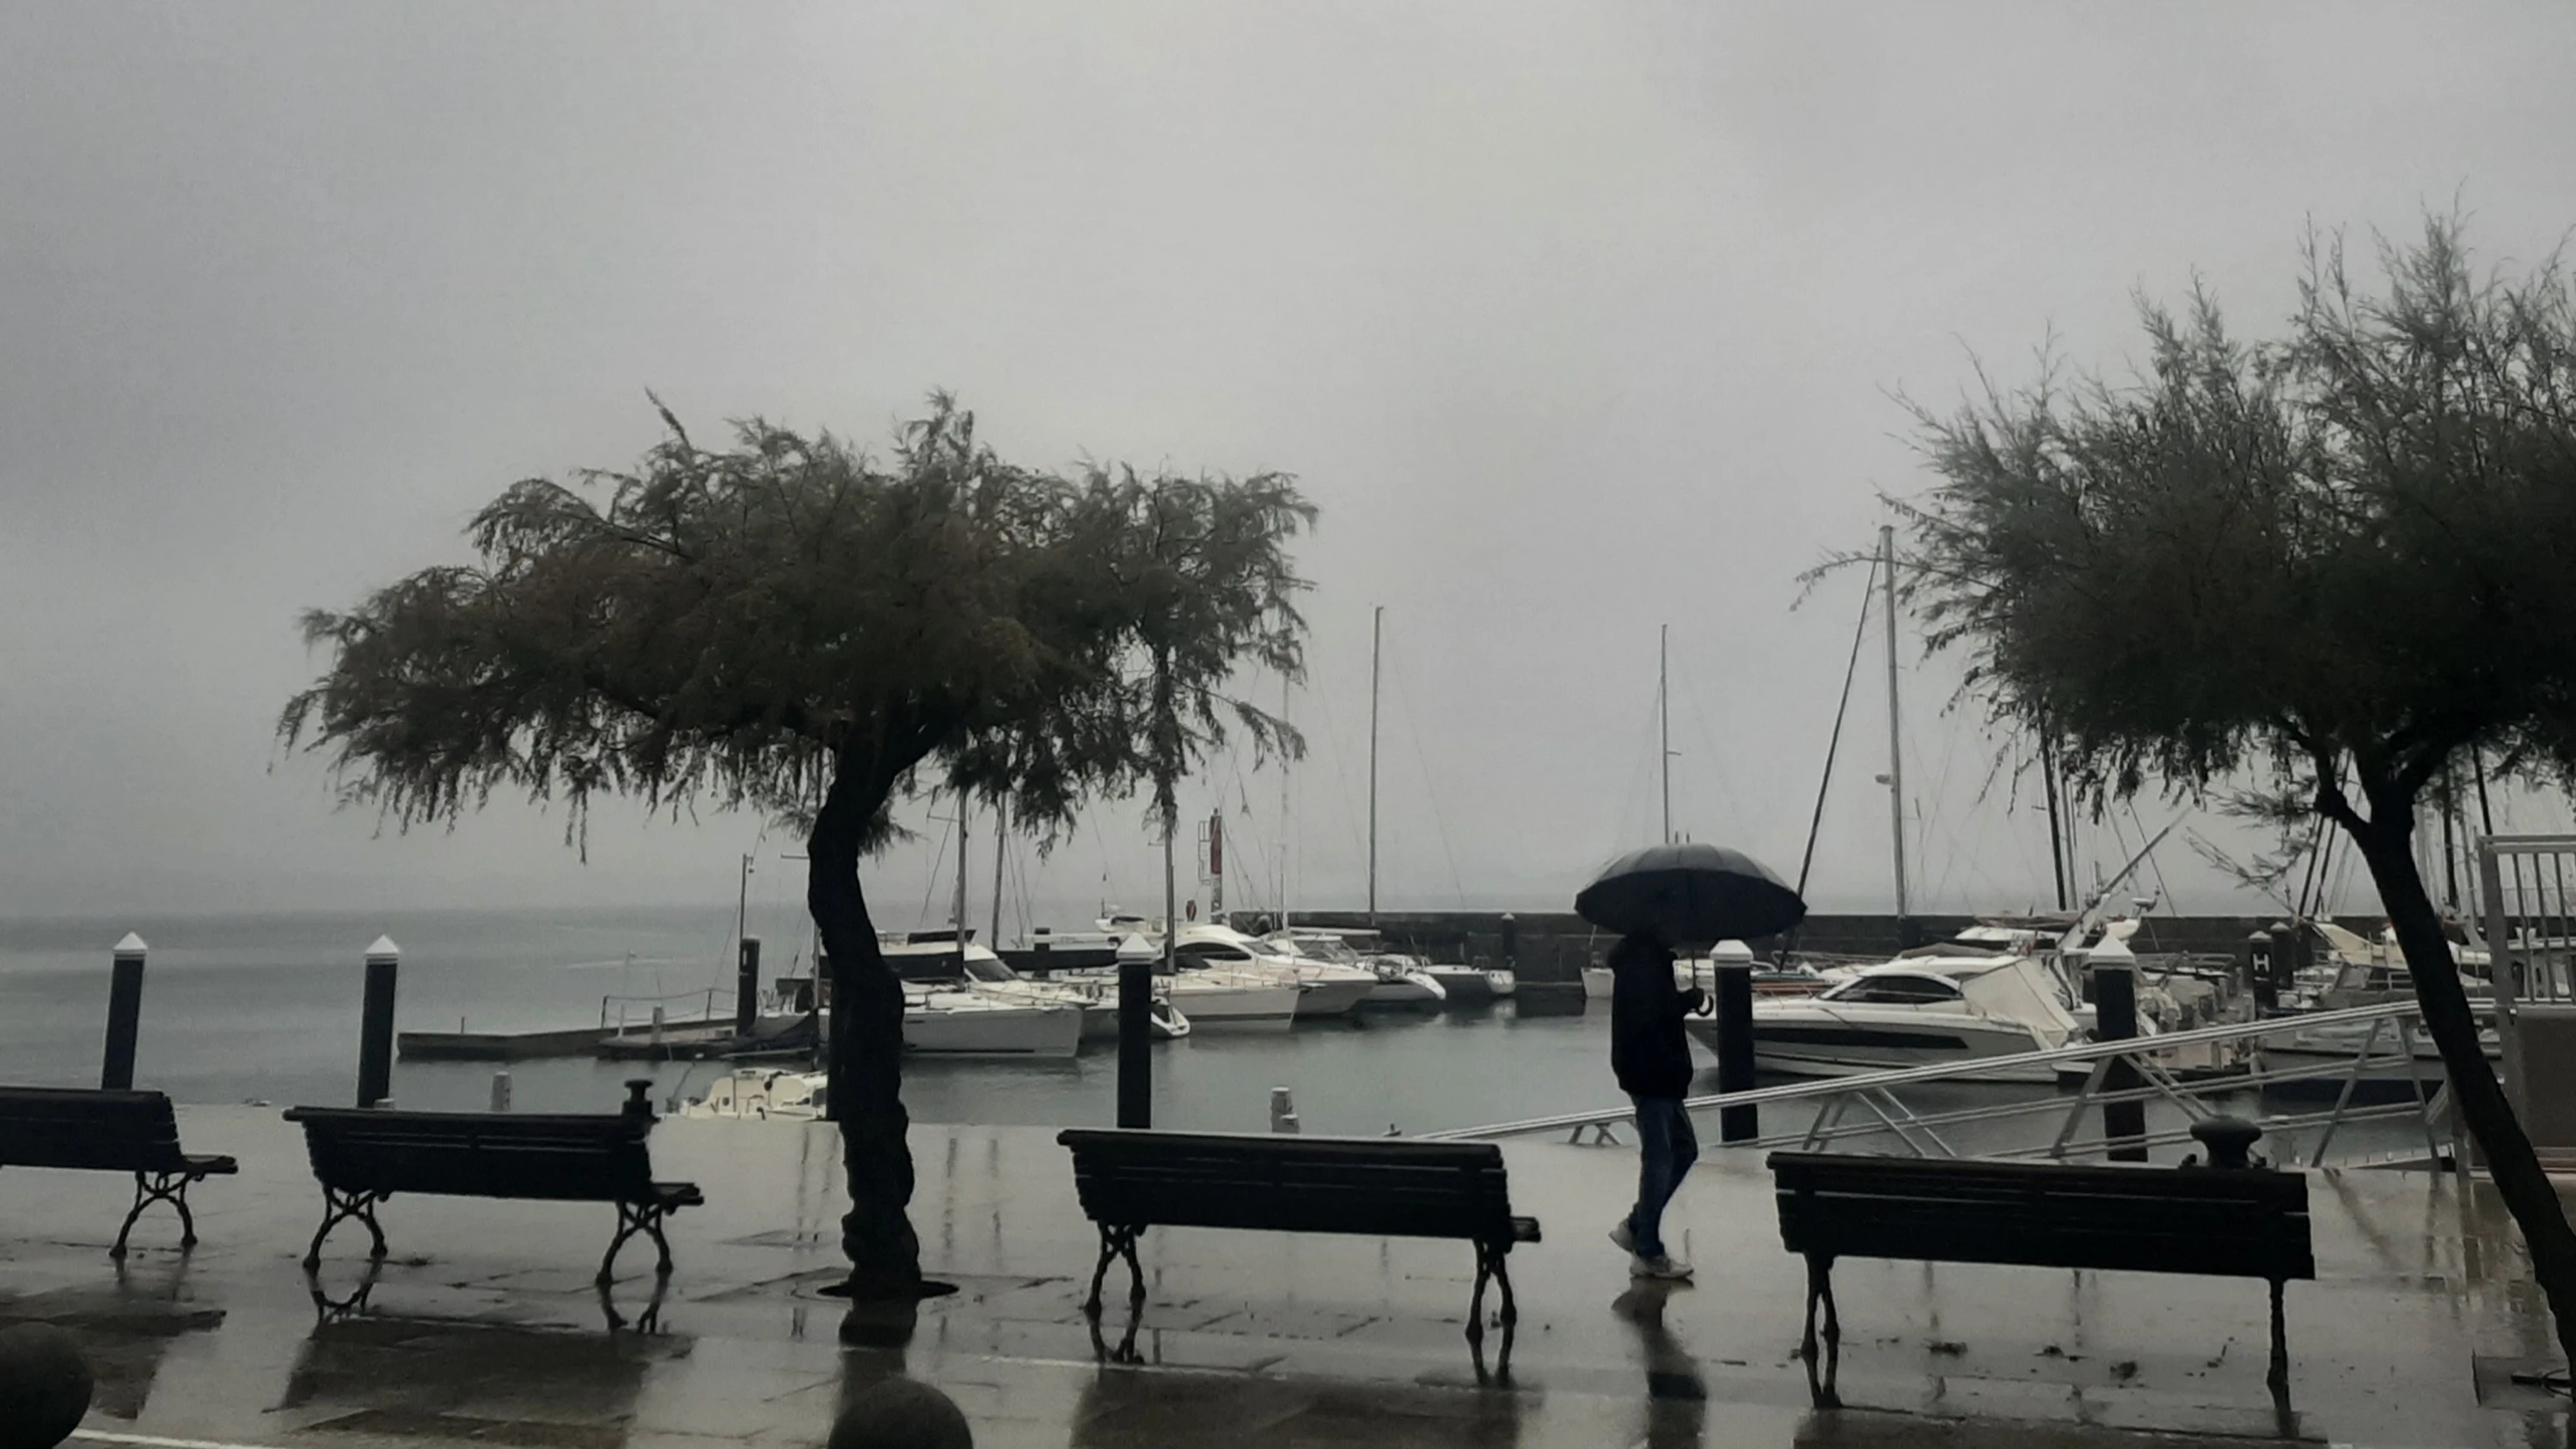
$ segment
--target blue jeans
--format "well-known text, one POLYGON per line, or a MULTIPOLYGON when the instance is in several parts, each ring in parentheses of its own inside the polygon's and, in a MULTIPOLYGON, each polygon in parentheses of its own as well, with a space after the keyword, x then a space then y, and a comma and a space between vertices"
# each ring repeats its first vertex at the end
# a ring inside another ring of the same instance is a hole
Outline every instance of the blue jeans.
POLYGON ((1663 1210, 1698 1157, 1698 1146, 1692 1121, 1680 1098, 1632 1096, 1640 1138, 1641 1157, 1638 1199, 1627 1220, 1639 1256, 1663 1257, 1666 1250, 1659 1233, 1663 1210))

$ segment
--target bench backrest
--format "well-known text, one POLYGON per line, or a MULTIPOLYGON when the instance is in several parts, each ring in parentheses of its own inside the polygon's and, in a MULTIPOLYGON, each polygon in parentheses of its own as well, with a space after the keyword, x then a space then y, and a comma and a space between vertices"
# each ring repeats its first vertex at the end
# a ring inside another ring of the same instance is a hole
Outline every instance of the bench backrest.
POLYGON ((171 1101, 160 1091, 0 1086, 0 1166, 141 1170, 175 1169, 184 1162, 171 1101))
POLYGON ((1499 1147, 1489 1143, 1431 1143, 1392 1139, 1072 1129, 1057 1139, 1072 1151, 1080 1200, 1087 1215, 1102 1224, 1217 1227, 1512 1241, 1507 1176, 1499 1147))
POLYGON ((1777 1153, 1772 1155, 1783 1244, 1793 1253, 2167 1272, 2274 1279, 2314 1278, 2306 1179, 2299 1172, 1911 1159, 1843 1154, 1777 1153))
POLYGON ((641 1116, 450 1113, 296 1107, 284 1116, 303 1125, 314 1173, 323 1184, 344 1191, 405 1192, 509 1198, 644 1202, 651 1198, 651 1167, 645 1140, 652 1119, 641 1116))

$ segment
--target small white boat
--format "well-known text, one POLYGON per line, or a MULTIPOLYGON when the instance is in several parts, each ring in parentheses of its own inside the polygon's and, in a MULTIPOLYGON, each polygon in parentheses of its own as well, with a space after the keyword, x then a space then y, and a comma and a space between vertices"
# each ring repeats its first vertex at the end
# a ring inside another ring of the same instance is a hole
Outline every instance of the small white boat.
MULTIPOLYGON (((1761 1071, 1804 1076, 1843 1076, 1913 1067, 1968 1063, 2050 1049, 2078 1040, 2079 1030, 2047 969, 2033 956, 1913 957, 1863 970, 1816 996, 1757 998, 1752 1007, 1756 1064, 1761 1071)), ((1963 1072, 1961 1080, 2054 1082, 2053 1067, 2022 1067, 1963 1072)), ((1714 1018, 1695 1017, 1685 1024, 1712 1051, 1716 1049, 1714 1018)))
POLYGON ((815 1121, 824 1117, 828 1098, 827 1074, 768 1068, 741 1068, 716 1079, 703 1096, 689 1100, 679 1109, 681 1117, 751 1120, 815 1121))

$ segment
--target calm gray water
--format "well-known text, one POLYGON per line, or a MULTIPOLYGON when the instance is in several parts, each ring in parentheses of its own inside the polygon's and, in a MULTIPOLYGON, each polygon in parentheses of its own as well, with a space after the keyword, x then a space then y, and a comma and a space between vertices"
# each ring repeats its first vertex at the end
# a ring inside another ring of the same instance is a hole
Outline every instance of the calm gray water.
MULTIPOLYGON (((112 944, 130 928, 151 942, 136 1079, 183 1102, 349 1103, 354 1095, 364 948, 382 932, 402 947, 397 1023, 401 1030, 535 1030, 596 1024, 604 997, 640 998, 714 989, 730 1003, 734 922, 730 910, 679 909, 271 915, 116 921, 0 921, 0 1082, 94 1086, 99 1076, 112 944)), ((1208 1130, 1266 1130, 1270 1088, 1290 1087, 1307 1131, 1327 1133, 1425 1132, 1614 1106, 1621 1101, 1609 1070, 1606 1002, 1581 1015, 1523 1017, 1508 1003, 1475 1012, 1386 1011, 1277 1032, 1203 1032, 1153 1049, 1155 1125, 1208 1130)), ((1115 1054, 1102 1044, 1064 1064, 918 1060, 906 1063, 906 1101, 917 1120, 1025 1125, 1109 1125, 1115 1118, 1115 1054)), ((566 1060, 510 1063, 518 1110, 611 1111, 627 1078, 652 1077, 657 1099, 698 1088, 721 1066, 566 1060)), ((396 1063, 394 1099, 406 1108, 474 1110, 487 1106, 495 1063, 396 1063)), ((2049 1095, 2048 1089, 1951 1084, 1908 1092, 1909 1105, 1924 1114, 2049 1095)), ((1947 1129, 1952 1144, 1969 1152, 2046 1140, 2055 1124, 2023 1121, 1947 1129)), ((773 946, 765 977, 802 966, 803 921, 776 909, 751 924, 773 946)), ((1766 1129, 1804 1125, 1812 1108, 1771 1114, 1766 1129)), ((2368 1139, 2403 1147, 2408 1132, 2381 1126, 2368 1139)), ((1713 1072, 1703 1072, 1697 1091, 1715 1091, 1713 1072)))
MULTIPOLYGON (((353 1098, 364 948, 381 932, 401 946, 399 1030, 527 1030, 595 1024, 605 996, 637 998, 716 988, 730 1006, 732 912, 675 909, 174 918, 158 920, 0 922, 0 1080, 26 1084, 95 1085, 102 1049, 111 945, 130 928, 150 943, 136 1081, 186 1102, 342 1103, 353 1098)), ((1323 1132, 1425 1131, 1570 1110, 1618 1101, 1607 1067, 1606 1015, 1521 1019, 1507 1007, 1473 1014, 1400 1012, 1282 1032, 1207 1033, 1154 1049, 1157 1124, 1212 1129, 1265 1129, 1270 1087, 1290 1086, 1308 1130, 1323 1132)), ((1115 1118, 1115 1053, 1095 1048, 1071 1063, 909 1062, 906 1101, 917 1119, 1039 1125, 1106 1124, 1115 1118)), ((659 1096, 700 1083, 716 1068, 566 1060, 510 1064, 519 1110, 610 1110, 628 1077, 653 1076, 659 1096)), ((488 1102, 494 1063, 397 1063, 396 1102, 422 1109, 477 1109, 488 1102)), ((753 923, 774 944, 765 977, 801 965, 802 923, 792 918, 753 923)))

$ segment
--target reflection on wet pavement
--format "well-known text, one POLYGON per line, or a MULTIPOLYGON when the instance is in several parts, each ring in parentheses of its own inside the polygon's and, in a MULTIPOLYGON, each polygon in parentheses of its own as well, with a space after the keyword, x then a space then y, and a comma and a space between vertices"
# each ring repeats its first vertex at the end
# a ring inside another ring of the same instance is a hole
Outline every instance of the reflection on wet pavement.
POLYGON ((2547 1322, 2508 1226, 2481 1189, 2463 1201, 2458 1179, 2363 1171, 2321 1178, 2312 1194, 2320 1278, 2290 1295, 2291 1406, 2277 1409, 2264 1385, 2264 1295, 2231 1281, 1857 1261, 1838 1267, 1845 1332, 1838 1361, 1811 1367, 1796 1357, 1804 1266, 1780 1250, 1759 1158, 1711 1152, 1673 1207, 1677 1250, 1702 1265, 1698 1285, 1635 1283, 1600 1231, 1620 1213, 1628 1172, 1616 1149, 1510 1144, 1513 1206, 1546 1222, 1548 1241, 1513 1255, 1523 1314, 1514 1335, 1470 1343, 1462 1316, 1472 1266, 1448 1243, 1156 1229, 1140 1245, 1150 1301, 1091 1323, 1079 1309, 1097 1241, 1075 1205, 1069 1163, 1044 1129, 918 1128, 915 1216, 927 1270, 960 1286, 957 1295, 891 1311, 833 1300, 840 1179, 831 1132, 785 1124, 670 1121, 654 1137, 657 1168, 708 1186, 709 1207, 672 1227, 681 1267, 657 1301, 650 1272, 631 1272, 604 1295, 590 1282, 606 1211, 593 1205, 417 1199, 406 1202, 404 1255, 377 1265, 335 1260, 309 1281, 297 1264, 319 1198, 292 1128, 255 1109, 187 1111, 188 1138, 242 1158, 243 1175, 205 1191, 197 1250, 139 1250, 122 1271, 104 1255, 125 1188, 104 1174, 0 1174, 0 1321, 56 1321, 80 1338, 100 1373, 94 1431, 285 1448, 467 1443, 629 1449, 817 1446, 849 1397, 897 1372, 934 1383, 961 1405, 986 1449, 1177 1445, 1732 1445, 2069 1449, 2226 1438, 2392 1444, 2563 1444, 2564 1410, 2544 1396, 2511 1397, 2509 1366, 2551 1354, 2547 1322))

